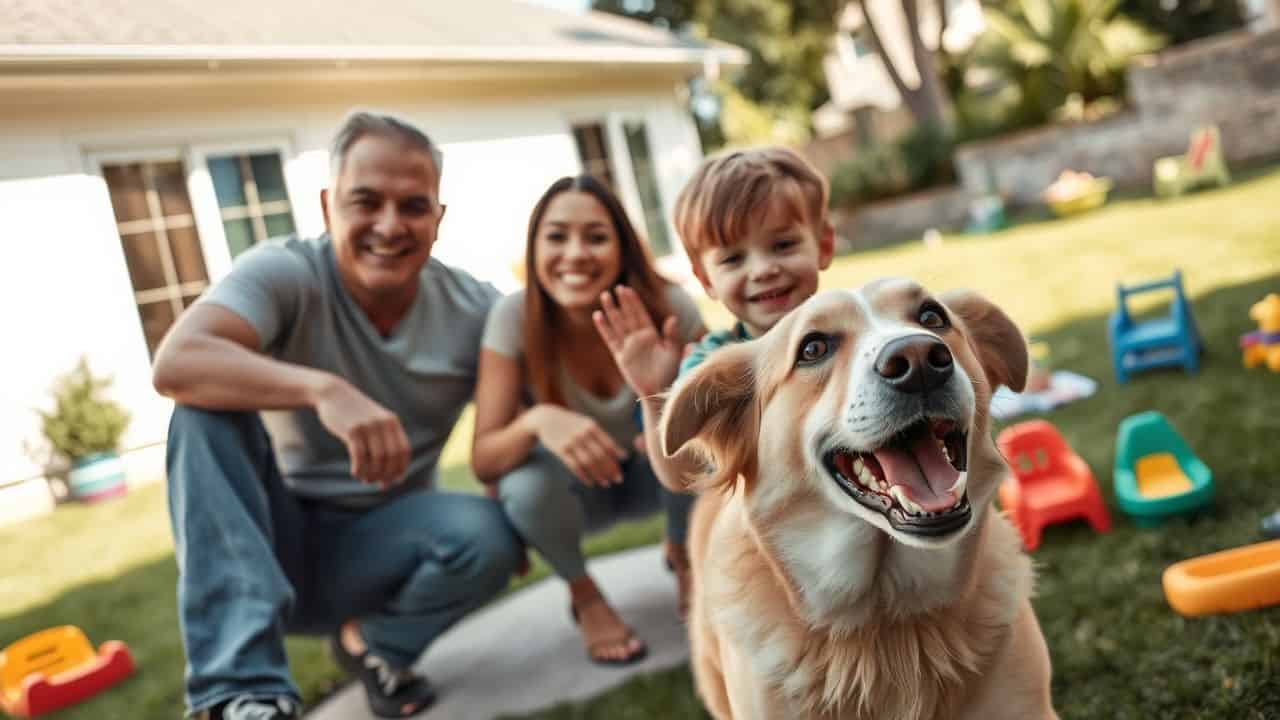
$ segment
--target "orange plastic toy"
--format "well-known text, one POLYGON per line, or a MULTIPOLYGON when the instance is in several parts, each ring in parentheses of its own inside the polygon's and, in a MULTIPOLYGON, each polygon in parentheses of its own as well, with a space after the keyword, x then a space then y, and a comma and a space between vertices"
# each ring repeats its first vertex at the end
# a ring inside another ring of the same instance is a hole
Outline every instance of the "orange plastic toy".
POLYGON ((1240 547, 1192 558, 1172 565, 1163 573, 1163 587, 1167 600, 1172 608, 1184 616, 1194 616, 1212 613, 1242 611, 1280 603, 1280 539, 1240 547))
POLYGON ((66 625, 40 631, 15 642, 0 652, 0 705, 7 714, 22 718, 32 718, 81 701, 114 685, 133 673, 134 665, 127 646, 120 641, 107 641, 96 654, 84 633, 75 626, 66 625))
POLYGON ((998 446, 1013 470, 999 489, 1000 504, 1020 532, 1025 549, 1034 550, 1039 546, 1043 526, 1078 518, 1085 518, 1096 532, 1107 532, 1110 528, 1110 518, 1090 468, 1070 447, 1051 423, 1043 420, 1032 420, 1008 427, 998 435, 998 446))

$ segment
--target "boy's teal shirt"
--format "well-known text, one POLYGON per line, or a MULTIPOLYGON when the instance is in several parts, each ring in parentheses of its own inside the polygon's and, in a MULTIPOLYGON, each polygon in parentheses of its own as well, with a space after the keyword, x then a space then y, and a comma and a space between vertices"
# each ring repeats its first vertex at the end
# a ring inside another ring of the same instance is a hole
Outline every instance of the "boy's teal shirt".
POLYGON ((696 368, 714 351, 727 345, 738 343, 753 339, 747 331, 743 323, 739 321, 730 329, 707 334, 696 344, 694 348, 683 360, 679 368, 677 377, 682 376, 696 368))

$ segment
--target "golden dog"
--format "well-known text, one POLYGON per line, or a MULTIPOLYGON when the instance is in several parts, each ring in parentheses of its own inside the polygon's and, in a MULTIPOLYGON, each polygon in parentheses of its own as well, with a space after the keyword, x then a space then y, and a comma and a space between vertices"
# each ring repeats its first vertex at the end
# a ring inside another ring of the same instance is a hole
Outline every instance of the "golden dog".
POLYGON ((972 292, 934 296, 909 280, 880 280, 857 290, 821 292, 788 315, 762 338, 720 350, 673 387, 660 424, 666 455, 700 450, 710 470, 689 485, 701 493, 691 521, 689 548, 695 586, 689 620, 693 669, 699 694, 717 720, 830 719, 926 720, 949 718, 1040 720, 1052 717, 1049 655, 1030 603, 1033 572, 1008 521, 989 507, 1006 468, 990 436, 988 410, 992 390, 1000 384, 1022 390, 1028 365, 1026 343, 1006 314, 972 292))

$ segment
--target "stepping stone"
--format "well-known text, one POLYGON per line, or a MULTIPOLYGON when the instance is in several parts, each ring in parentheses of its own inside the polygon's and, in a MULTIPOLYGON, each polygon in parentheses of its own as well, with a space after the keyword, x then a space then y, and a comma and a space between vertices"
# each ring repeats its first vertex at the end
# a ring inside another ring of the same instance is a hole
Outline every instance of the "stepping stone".
MULTIPOLYGON (((688 662, 687 633, 676 612, 675 578, 665 569, 660 545, 621 552, 589 561, 588 568, 618 613, 648 645, 649 655, 640 663, 624 667, 601 667, 588 661, 580 634, 569 616, 567 586, 557 578, 546 579, 464 618, 430 647, 416 667, 427 674, 440 695, 435 706, 419 716, 425 720, 489 720, 503 714, 528 714, 567 701, 577 701, 595 697, 639 675, 666 669, 688 662)), ((309 720, 373 720, 361 686, 353 682, 306 714, 309 720)))

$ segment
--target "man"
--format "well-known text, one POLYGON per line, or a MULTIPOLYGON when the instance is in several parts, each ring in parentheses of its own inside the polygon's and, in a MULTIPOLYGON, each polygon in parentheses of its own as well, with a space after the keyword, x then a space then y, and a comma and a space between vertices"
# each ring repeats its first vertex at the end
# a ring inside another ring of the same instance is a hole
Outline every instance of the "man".
POLYGON ((257 247, 240 258, 231 272, 180 318, 156 354, 153 382, 158 391, 178 402, 170 426, 167 458, 171 517, 179 567, 178 609, 187 658, 186 695, 191 715, 202 720, 271 720, 299 717, 298 692, 289 676, 283 642, 285 632, 327 633, 339 662, 363 682, 372 712, 383 717, 407 717, 431 705, 435 694, 427 679, 410 671, 413 661, 451 624, 501 591, 522 557, 517 538, 492 499, 438 492, 432 488, 439 454, 460 411, 471 398, 484 319, 498 293, 493 287, 429 258, 445 208, 439 201, 441 152, 420 129, 388 116, 354 112, 338 131, 331 149, 331 181, 320 195, 327 233, 314 239, 291 238, 257 247))

